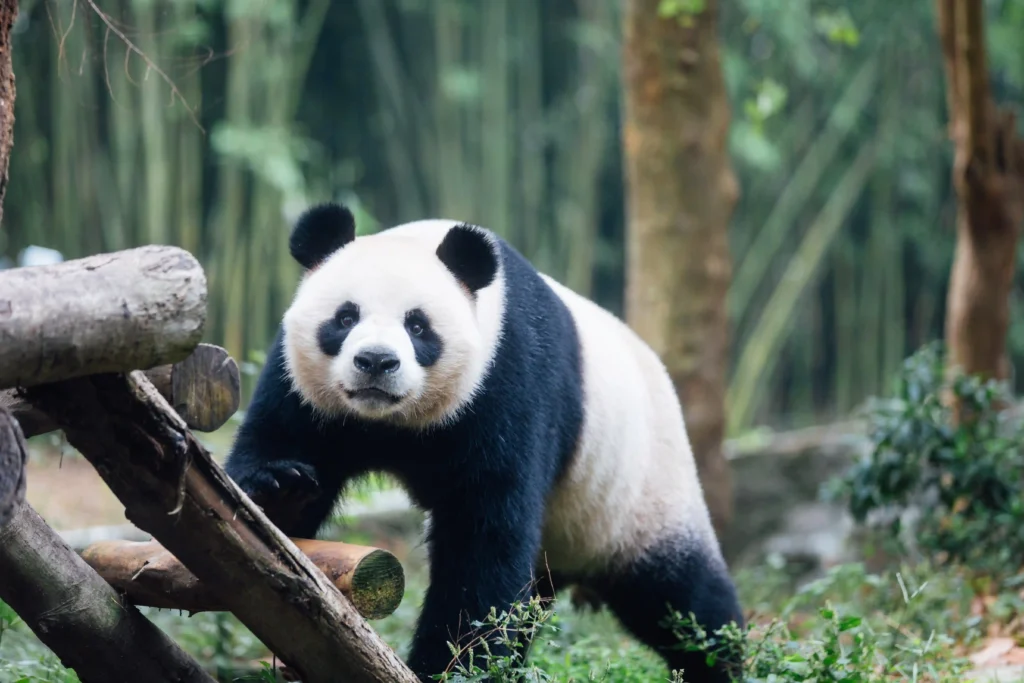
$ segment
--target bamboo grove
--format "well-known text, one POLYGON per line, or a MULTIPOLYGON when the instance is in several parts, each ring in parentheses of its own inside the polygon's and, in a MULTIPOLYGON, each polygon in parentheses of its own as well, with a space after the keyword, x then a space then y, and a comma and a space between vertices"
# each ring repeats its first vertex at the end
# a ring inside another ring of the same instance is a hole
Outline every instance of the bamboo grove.
MULTIPOLYGON (((432 215, 485 223, 510 239, 543 269, 621 314, 624 258, 619 89, 620 3, 615 0, 106 0, 23 0, 14 38, 18 92, 15 143, 0 251, 12 259, 30 243, 58 249, 68 258, 149 243, 176 244, 199 256, 210 278, 210 342, 224 345, 234 357, 258 362, 299 275, 283 246, 289 222, 307 202, 335 197, 357 204, 362 228, 432 215)), ((940 335, 954 235, 942 67, 932 3, 737 0, 721 4, 724 65, 733 110, 730 149, 742 192, 732 222, 730 431, 734 434, 759 423, 810 422, 848 411, 884 385, 910 350, 940 335)), ((1024 101, 1024 2, 990 2, 989 29, 994 95, 1007 104, 1024 101)), ((1015 363, 1024 357, 1024 316, 1014 313, 1010 344, 1015 363)))

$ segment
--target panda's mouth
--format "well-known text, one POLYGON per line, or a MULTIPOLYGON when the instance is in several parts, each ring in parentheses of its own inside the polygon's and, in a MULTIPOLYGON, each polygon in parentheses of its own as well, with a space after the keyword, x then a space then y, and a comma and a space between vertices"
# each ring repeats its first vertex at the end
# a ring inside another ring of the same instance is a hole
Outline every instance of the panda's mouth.
POLYGON ((397 396, 379 388, 373 387, 367 387, 359 389, 346 391, 349 398, 353 400, 364 400, 384 402, 390 404, 397 404, 402 400, 402 396, 397 396))

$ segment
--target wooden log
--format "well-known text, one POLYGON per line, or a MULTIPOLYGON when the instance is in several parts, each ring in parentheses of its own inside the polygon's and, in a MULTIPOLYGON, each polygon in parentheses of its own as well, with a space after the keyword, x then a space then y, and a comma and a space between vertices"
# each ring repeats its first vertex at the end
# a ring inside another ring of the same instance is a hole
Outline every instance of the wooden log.
POLYGON ((206 278, 198 261, 186 251, 172 246, 148 246, 49 265, 0 270, 0 388, 25 387, 97 373, 129 371, 182 361, 191 354, 201 339, 206 315, 206 278))
POLYGON ((0 514, 0 598, 14 609, 41 641, 57 655, 65 667, 73 669, 83 683, 137 682, 172 683, 188 682, 214 683, 214 679, 193 659, 133 606, 122 601, 116 592, 70 548, 61 539, 24 500, 24 477, 25 443, 18 424, 7 410, 0 408, 0 512, 6 509, 8 514, 0 514))
MULTIPOLYGON (((222 597, 201 582, 179 561, 156 541, 138 542, 111 540, 92 544, 80 554, 108 583, 127 595, 132 604, 182 610, 194 613, 208 611, 226 611, 227 607, 222 597)), ((381 619, 391 614, 400 603, 404 593, 404 575, 401 565, 392 553, 382 549, 338 542, 307 539, 290 539, 310 559, 353 604, 364 618, 381 619)))
POLYGON ((49 414, 62 428, 69 442, 88 458, 126 508, 127 519, 148 532, 223 600, 225 606, 306 683, 325 683, 342 680, 354 683, 417 683, 417 678, 370 626, 330 580, 244 495, 201 445, 140 371, 129 375, 103 374, 28 389, 28 399, 49 414))
POLYGON ((4 407, 0 405, 0 529, 8 524, 20 505, 24 503, 26 490, 25 467, 27 460, 27 450, 18 423, 4 407))
MULTIPOLYGON (((216 345, 200 343, 186 359, 170 365, 162 365, 145 371, 145 375, 191 429, 204 432, 212 432, 224 425, 237 410, 240 402, 240 375, 238 366, 225 349, 216 345)), ((26 438, 57 430, 59 426, 44 413, 20 397, 16 389, 0 390, 0 406, 7 406, 21 425, 26 438)))

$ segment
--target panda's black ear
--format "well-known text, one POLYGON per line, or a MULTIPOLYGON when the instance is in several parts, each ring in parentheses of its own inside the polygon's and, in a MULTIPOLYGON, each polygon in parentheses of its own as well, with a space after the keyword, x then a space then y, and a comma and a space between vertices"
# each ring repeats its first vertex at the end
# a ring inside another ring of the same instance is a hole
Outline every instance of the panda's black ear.
POLYGON ((290 253, 297 262, 307 269, 313 269, 333 253, 355 239, 356 226, 354 217, 347 207, 332 203, 325 203, 308 208, 298 219, 290 235, 289 244, 290 253))
POLYGON ((480 289, 490 284, 496 276, 498 268, 498 257, 496 246, 487 233, 477 227, 466 224, 458 224, 449 230, 436 251, 437 256, 455 276, 462 283, 474 294, 480 289))

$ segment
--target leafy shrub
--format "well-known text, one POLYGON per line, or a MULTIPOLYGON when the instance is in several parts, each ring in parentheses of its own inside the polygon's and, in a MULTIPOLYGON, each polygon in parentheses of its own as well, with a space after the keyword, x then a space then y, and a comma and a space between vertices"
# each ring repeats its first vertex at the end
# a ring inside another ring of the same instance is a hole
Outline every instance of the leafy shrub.
POLYGON ((942 346, 932 343, 906 360, 898 377, 893 398, 873 400, 867 413, 871 451, 837 482, 830 492, 846 500, 851 514, 859 522, 889 530, 904 550, 921 551, 939 560, 965 564, 980 570, 1002 570, 1015 565, 1024 554, 1024 489, 1022 485, 1024 430, 1018 417, 999 408, 1010 400, 1004 385, 961 374, 946 378, 942 346), (948 399, 958 401, 965 419, 956 424, 948 399))

